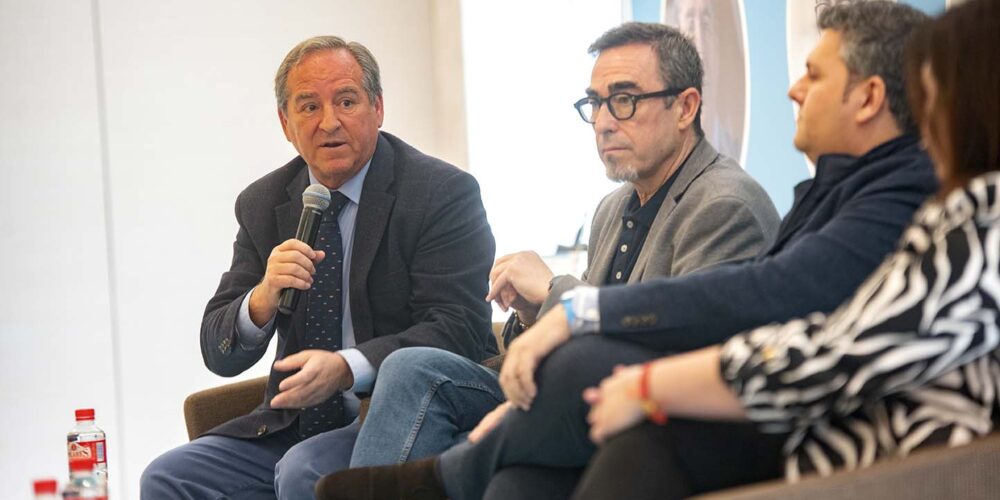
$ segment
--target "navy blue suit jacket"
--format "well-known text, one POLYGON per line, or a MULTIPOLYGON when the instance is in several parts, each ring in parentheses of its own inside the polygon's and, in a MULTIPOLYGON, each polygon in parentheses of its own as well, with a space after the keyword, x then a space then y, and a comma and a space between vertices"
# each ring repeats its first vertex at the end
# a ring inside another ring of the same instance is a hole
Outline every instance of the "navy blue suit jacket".
POLYGON ((795 188, 795 201, 788 215, 784 218, 774 244, 755 259, 723 265, 686 276, 653 280, 637 285, 602 288, 599 297, 601 333, 629 340, 666 352, 684 351, 718 343, 741 331, 773 322, 785 321, 817 311, 828 312, 841 305, 894 248, 903 230, 910 222, 916 209, 938 188, 932 165, 915 137, 903 136, 882 144, 860 158, 834 154, 820 157, 815 178, 801 183, 795 188))

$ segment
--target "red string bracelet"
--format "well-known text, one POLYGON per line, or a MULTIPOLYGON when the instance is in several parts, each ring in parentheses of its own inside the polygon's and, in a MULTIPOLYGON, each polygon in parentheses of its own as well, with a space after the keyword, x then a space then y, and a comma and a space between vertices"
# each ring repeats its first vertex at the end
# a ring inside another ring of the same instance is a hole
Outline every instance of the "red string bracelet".
POLYGON ((639 399, 640 405, 649 420, 658 425, 665 425, 667 422, 667 414, 650 398, 649 382, 650 374, 652 367, 652 362, 643 364, 639 385, 639 399))

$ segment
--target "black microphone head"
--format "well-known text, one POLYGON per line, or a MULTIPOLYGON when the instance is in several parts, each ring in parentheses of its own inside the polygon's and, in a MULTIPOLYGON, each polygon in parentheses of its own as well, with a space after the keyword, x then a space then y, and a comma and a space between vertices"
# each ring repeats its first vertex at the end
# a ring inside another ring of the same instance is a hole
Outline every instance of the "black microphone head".
POLYGON ((303 204, 307 208, 316 209, 320 211, 325 211, 331 202, 331 197, 330 192, 326 187, 321 184, 316 183, 308 186, 302 195, 303 204))

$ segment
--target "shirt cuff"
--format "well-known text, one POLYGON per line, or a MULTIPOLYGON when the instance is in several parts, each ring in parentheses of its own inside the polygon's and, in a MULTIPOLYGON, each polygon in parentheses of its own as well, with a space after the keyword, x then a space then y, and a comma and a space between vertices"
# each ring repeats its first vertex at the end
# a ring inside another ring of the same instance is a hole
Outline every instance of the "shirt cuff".
POLYGON ((352 348, 337 351, 346 361, 353 374, 354 382, 353 386, 348 391, 358 393, 370 393, 373 387, 375 378, 375 369, 363 354, 359 350, 352 348))
POLYGON ((565 292, 561 297, 561 301, 564 307, 572 336, 587 334, 598 333, 600 325, 599 294, 599 288, 590 286, 581 286, 565 292))
POLYGON ((263 328, 258 328, 253 322, 250 317, 249 308, 249 304, 251 296, 256 289, 254 288, 244 296, 237 319, 236 323, 237 343, 245 350, 255 350, 260 348, 268 343, 274 331, 274 316, 265 324, 263 328))

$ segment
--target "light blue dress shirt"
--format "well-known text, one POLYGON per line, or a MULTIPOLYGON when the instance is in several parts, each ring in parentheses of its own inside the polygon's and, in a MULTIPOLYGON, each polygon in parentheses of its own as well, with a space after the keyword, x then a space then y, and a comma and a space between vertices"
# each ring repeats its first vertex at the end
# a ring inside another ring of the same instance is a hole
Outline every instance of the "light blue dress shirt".
MULTIPOLYGON (((356 342, 350 305, 350 272, 344 272, 342 286, 344 302, 342 324, 342 350, 338 351, 345 359, 354 376, 354 384, 349 390, 344 392, 345 409, 352 417, 358 414, 360 402, 354 392, 370 392, 375 381, 375 369, 363 354, 355 348, 356 342)), ((371 161, 371 159, 361 170, 336 190, 343 194, 349 201, 339 214, 338 220, 343 242, 343 268, 350 271, 357 214, 363 186, 371 161)), ((273 316, 263 328, 259 328, 251 321, 249 313, 249 302, 253 290, 243 300, 237 322, 237 340, 244 349, 251 350, 258 349, 267 344, 275 332, 273 316)), ((310 168, 309 173, 310 184, 318 183, 310 168)))
POLYGON ((575 336, 600 332, 599 288, 592 286, 580 286, 563 293, 561 297, 561 302, 564 308, 571 335, 575 336))

